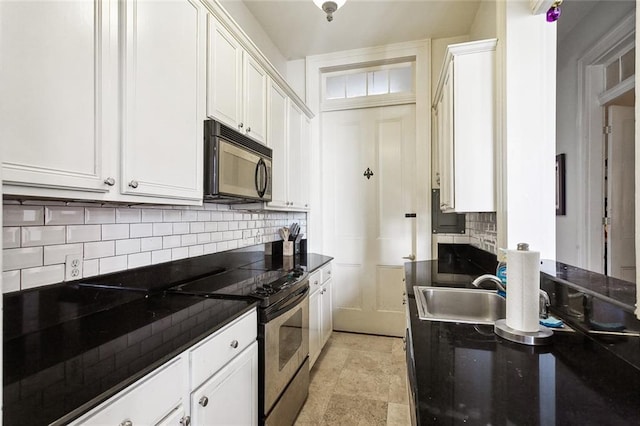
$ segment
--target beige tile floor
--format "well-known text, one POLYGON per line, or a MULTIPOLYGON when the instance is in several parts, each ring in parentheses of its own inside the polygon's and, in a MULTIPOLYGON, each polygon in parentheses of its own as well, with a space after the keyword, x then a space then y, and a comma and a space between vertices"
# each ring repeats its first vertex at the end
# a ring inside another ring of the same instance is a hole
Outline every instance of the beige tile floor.
POLYGON ((311 371, 311 380, 308 398, 296 421, 295 426, 320 425, 364 425, 368 426, 379 425, 401 426, 410 425, 409 410, 406 383, 406 364, 402 339, 340 332, 333 332, 311 371))

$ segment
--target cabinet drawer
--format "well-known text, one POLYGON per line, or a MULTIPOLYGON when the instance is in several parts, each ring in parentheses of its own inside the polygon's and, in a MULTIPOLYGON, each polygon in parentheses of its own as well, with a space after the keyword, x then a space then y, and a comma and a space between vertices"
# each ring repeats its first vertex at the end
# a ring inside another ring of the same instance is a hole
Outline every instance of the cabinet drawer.
POLYGON ((322 274, 322 283, 324 283, 329 280, 332 276, 332 264, 328 263, 321 268, 322 274))
POLYGON ((83 425, 87 424, 96 425, 116 425, 123 424, 128 420, 134 425, 147 425, 156 424, 182 404, 182 398, 185 387, 185 373, 186 361, 181 357, 173 360, 136 382, 73 423, 75 425, 83 425))
POLYGON ((244 315, 206 339, 202 342, 190 350, 191 368, 191 382, 192 388, 197 388, 206 380, 257 339, 257 313, 255 309, 244 315))
POLYGON ((321 270, 317 270, 315 271, 309 275, 310 294, 312 294, 319 290, 322 284, 322 272, 321 270))

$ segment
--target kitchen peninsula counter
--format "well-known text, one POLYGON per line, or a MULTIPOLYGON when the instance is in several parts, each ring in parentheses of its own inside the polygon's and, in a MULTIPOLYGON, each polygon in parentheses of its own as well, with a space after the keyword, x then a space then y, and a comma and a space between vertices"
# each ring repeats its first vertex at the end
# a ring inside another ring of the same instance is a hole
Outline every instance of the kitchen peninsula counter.
MULTIPOLYGON (((474 277, 486 273, 486 269, 460 258, 446 257, 440 260, 405 263, 406 288, 408 309, 407 350, 409 377, 415 405, 415 414, 418 425, 436 424, 443 425, 471 424, 492 425, 556 425, 579 424, 623 425, 640 423, 640 370, 613 353, 607 346, 616 344, 615 338, 605 345, 580 332, 560 331, 554 333, 552 345, 534 347, 509 342, 495 335, 492 326, 428 321, 419 320, 413 285, 430 286, 467 287, 474 277)), ((634 339, 640 351, 639 337, 618 337, 618 341, 626 343, 634 339)))

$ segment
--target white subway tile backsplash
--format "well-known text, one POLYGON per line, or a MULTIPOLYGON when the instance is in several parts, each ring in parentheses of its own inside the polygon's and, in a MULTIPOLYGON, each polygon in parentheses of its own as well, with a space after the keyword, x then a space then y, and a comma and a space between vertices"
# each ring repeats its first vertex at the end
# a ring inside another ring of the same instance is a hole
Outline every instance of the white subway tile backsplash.
POLYGON ((128 257, 128 269, 130 269, 150 265, 151 263, 151 252, 145 252, 141 253, 130 254, 128 257))
POLYGON ((171 223, 153 223, 153 230, 152 235, 155 236, 160 236, 171 235, 173 232, 173 228, 171 223))
POLYGON ((188 234, 190 231, 190 227, 188 222, 181 222, 179 223, 173 223, 173 234, 188 234))
POLYGON ((20 290, 20 282, 21 270, 14 270, 12 271, 7 271, 2 273, 2 289, 3 293, 7 293, 20 290))
POLYGON ((142 218, 141 216, 142 222, 162 222, 162 210, 152 209, 150 209, 146 208, 148 209, 143 209, 141 212, 142 218))
POLYGON ((45 225, 68 225, 85 224, 85 209, 81 207, 72 207, 50 206, 45 206, 45 225))
POLYGON ((163 210, 163 222, 177 222, 181 221, 181 211, 177 210, 163 210))
POLYGON ((115 272, 127 269, 128 262, 128 258, 125 254, 121 256, 109 257, 99 259, 99 271, 100 275, 108 273, 115 272))
POLYGON ((204 224, 203 222, 193 222, 191 223, 190 224, 190 232, 193 233, 199 233, 204 232, 205 229, 204 224))
POLYGON ((41 206, 4 205, 3 208, 3 226, 31 226, 44 225, 44 207, 41 206))
POLYGON ((83 278, 111 272, 232 249, 279 239, 276 234, 279 228, 296 221, 305 229, 307 215, 275 212, 249 213, 230 211, 229 206, 210 204, 190 207, 174 206, 102 206, 92 203, 29 200, 30 203, 7 200, 3 208, 5 223, 3 228, 4 292, 63 281, 66 256, 77 253, 83 257, 83 278), (260 234, 260 242, 255 238, 260 234))
POLYGON ((179 248, 175 248, 171 249, 171 260, 176 260, 183 259, 189 257, 189 248, 187 247, 177 247, 179 248))
POLYGON ((97 259, 93 259, 91 260, 85 260, 83 263, 83 276, 84 278, 98 275, 99 273, 99 260, 97 259))
POLYGON ((87 242, 98 241, 101 239, 101 229, 100 225, 74 225, 66 227, 66 242, 69 243, 87 242))
POLYGON ((33 268, 23 269, 21 271, 21 289, 27 289, 44 285, 58 283, 64 281, 65 271, 65 265, 61 264, 57 265, 53 265, 33 268))
POLYGON ((162 241, 163 243, 162 237, 151 237, 147 238, 142 238, 141 241, 141 251, 149 251, 158 250, 162 249, 162 241))
POLYGON ((118 255, 137 253, 141 251, 141 243, 140 239, 128 239, 124 240, 118 240, 114 243, 116 244, 115 249, 116 249, 115 254, 118 255))
POLYGON ((21 233, 21 227, 3 227, 3 248, 7 249, 8 248, 15 248, 20 247, 21 233))
POLYGON ((61 244, 65 243, 65 232, 66 230, 64 226, 38 226, 34 227, 22 227, 21 244, 22 247, 44 246, 48 245, 61 244))
POLYGON ((174 235, 170 236, 167 236, 163 237, 163 241, 162 246, 165 249, 176 247, 180 247, 181 245, 181 237, 178 235, 172 236, 174 235))
POLYGON ((132 238, 149 237, 153 235, 153 225, 150 223, 142 223, 138 224, 130 224, 130 237, 132 238))
POLYGON ((197 235, 195 234, 187 234, 181 236, 181 246, 189 246, 197 244, 197 235))
POLYGON ((85 224, 104 224, 115 223, 115 208, 85 208, 85 224))
POLYGON ((211 212, 209 211, 197 211, 197 221, 210 221, 211 219, 211 212))
POLYGON ((171 261, 171 249, 165 249, 163 250, 159 250, 151 252, 152 256, 152 264, 164 263, 165 262, 171 261))
POLYGON ((48 246, 44 247, 44 265, 48 265, 64 263, 66 262, 66 256, 70 254, 80 254, 82 257, 83 251, 83 244, 78 243, 76 244, 70 244, 56 245, 48 246))
POLYGON ((141 209, 123 208, 116 208, 115 213, 115 217, 116 223, 137 223, 141 222, 141 209))
POLYGON ((114 256, 115 252, 115 241, 106 241, 104 242, 92 242, 84 244, 84 258, 87 259, 101 258, 105 257, 114 256))
POLYGON ((102 225, 102 240, 107 240, 124 239, 129 238, 129 224, 111 224, 109 225, 102 225))
POLYGON ((32 247, 30 248, 23 248, 7 249, 3 250, 3 271, 13 270, 41 266, 43 265, 43 247, 32 247))

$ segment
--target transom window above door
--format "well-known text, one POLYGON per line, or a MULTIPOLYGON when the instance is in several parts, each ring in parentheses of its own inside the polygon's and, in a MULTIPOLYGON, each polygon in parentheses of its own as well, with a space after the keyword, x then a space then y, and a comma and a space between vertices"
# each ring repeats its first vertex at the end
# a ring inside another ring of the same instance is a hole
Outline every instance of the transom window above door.
POLYGON ((322 109, 326 111, 333 110, 356 108, 366 106, 374 106, 394 104, 415 103, 415 61, 392 64, 388 64, 348 70, 326 71, 322 73, 322 109))

